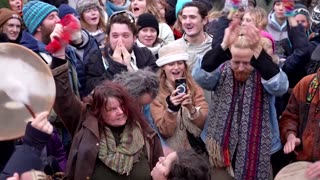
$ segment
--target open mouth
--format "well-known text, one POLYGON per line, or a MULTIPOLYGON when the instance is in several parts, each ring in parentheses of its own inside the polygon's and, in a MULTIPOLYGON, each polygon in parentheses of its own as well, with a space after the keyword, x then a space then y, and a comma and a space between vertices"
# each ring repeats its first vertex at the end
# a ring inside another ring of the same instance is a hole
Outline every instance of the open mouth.
POLYGON ((93 21, 96 21, 97 19, 97 17, 95 17, 90 19, 93 21))
POLYGON ((133 10, 135 12, 139 11, 139 8, 138 7, 134 7, 133 10))

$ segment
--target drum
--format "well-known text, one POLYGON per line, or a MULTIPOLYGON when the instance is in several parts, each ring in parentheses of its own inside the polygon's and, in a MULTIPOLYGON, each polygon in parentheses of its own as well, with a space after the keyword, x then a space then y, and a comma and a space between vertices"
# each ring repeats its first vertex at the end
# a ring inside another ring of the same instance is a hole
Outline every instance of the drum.
POLYGON ((307 178, 305 174, 306 174, 306 170, 311 163, 312 162, 300 161, 288 165, 281 169, 277 175, 276 176, 274 180, 312 180, 308 178, 307 178))
POLYGON ((26 124, 32 117, 35 114, 45 111, 51 111, 55 98, 55 83, 49 66, 34 52, 20 45, 9 43, 0 43, 0 78, 1 76, 0 85, 0 141, 15 139, 24 135, 26 124))

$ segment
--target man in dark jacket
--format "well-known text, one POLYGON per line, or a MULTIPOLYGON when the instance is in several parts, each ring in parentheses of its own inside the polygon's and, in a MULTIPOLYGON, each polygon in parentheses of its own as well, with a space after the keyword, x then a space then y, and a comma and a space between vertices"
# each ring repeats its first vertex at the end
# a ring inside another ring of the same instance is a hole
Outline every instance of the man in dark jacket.
POLYGON ((102 81, 106 79, 112 80, 115 75, 120 73, 124 71, 135 71, 146 67, 150 67, 155 72, 158 68, 155 63, 156 59, 152 52, 145 47, 139 48, 135 43, 136 38, 137 34, 137 29, 135 25, 135 21, 134 16, 130 14, 130 12, 123 11, 114 14, 110 17, 110 21, 107 27, 107 31, 108 43, 105 48, 103 61, 92 61, 88 63, 86 68, 87 80, 87 89, 91 90, 102 81))

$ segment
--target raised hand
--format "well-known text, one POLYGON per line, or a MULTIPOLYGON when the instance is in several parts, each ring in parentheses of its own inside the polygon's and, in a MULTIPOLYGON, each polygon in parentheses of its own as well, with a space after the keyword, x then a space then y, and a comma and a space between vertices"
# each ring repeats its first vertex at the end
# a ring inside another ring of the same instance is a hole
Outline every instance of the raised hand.
POLYGON ((238 37, 240 33, 240 28, 239 21, 235 20, 233 20, 230 24, 228 28, 225 29, 225 32, 223 40, 221 46, 225 49, 230 48, 230 47, 235 41, 238 37))
POLYGON ((31 126, 38 130, 48 134, 52 134, 53 130, 53 126, 50 123, 47 118, 49 113, 47 112, 42 112, 36 116, 36 118, 31 120, 31 126))
POLYGON ((287 154, 292 152, 293 150, 294 152, 295 147, 299 145, 300 145, 301 141, 299 138, 298 138, 293 134, 289 134, 287 138, 287 141, 284 146, 284 153, 287 154))
POLYGON ((320 161, 318 161, 310 165, 306 171, 306 177, 310 179, 319 178, 320 178, 320 161))
POLYGON ((170 100, 172 103, 173 104, 176 106, 178 105, 182 105, 181 104, 185 98, 183 97, 187 94, 184 93, 178 94, 179 90, 177 89, 176 89, 171 93, 170 98, 170 100))
POLYGON ((113 53, 112 58, 113 60, 119 63, 124 64, 122 56, 121 44, 118 42, 113 53))

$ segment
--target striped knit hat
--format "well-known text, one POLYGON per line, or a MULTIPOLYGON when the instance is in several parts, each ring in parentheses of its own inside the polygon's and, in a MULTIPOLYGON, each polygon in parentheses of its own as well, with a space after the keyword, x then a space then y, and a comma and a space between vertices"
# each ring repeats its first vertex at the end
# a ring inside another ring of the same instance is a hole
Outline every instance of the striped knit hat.
POLYGON ((26 26, 28 30, 31 34, 34 34, 36 30, 43 21, 51 12, 56 11, 58 12, 58 9, 54 6, 40 1, 34 0, 35 1, 30 1, 24 5, 23 10, 23 19, 26 26))

